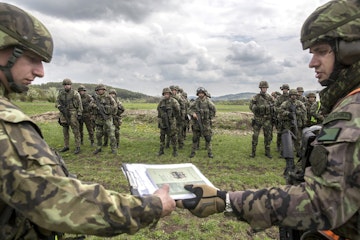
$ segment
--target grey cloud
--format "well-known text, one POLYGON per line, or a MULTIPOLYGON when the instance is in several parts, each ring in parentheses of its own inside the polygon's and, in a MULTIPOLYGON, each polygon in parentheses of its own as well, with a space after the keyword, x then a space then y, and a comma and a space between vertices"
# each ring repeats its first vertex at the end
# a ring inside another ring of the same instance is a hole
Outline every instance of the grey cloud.
POLYGON ((229 49, 232 52, 227 56, 227 60, 229 60, 233 62, 239 62, 245 64, 259 64, 270 61, 272 58, 263 47, 259 46, 256 42, 252 41, 251 41, 247 43, 239 42, 233 42, 229 49))

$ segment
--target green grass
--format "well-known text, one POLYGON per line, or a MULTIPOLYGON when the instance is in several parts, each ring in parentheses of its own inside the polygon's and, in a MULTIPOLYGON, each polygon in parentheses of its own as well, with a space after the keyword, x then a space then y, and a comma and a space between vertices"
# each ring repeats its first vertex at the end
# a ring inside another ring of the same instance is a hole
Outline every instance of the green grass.
MULTIPOLYGON (((62 155, 66 162, 71 172, 77 174, 80 180, 102 183, 106 188, 124 193, 129 193, 128 183, 120 168, 122 163, 179 163, 192 162, 207 176, 212 183, 220 189, 233 191, 254 188, 263 188, 283 184, 282 172, 285 164, 283 159, 276 158, 278 154, 274 151, 276 143, 272 143, 272 151, 274 158, 270 160, 264 157, 263 137, 260 137, 256 158, 249 158, 251 147, 251 134, 235 134, 236 124, 227 127, 232 131, 224 132, 222 127, 218 123, 214 129, 216 133, 213 138, 213 147, 214 159, 209 159, 204 149, 204 139, 201 140, 200 149, 194 158, 189 159, 192 133, 188 133, 185 142, 185 148, 179 151, 179 157, 172 157, 170 149, 166 149, 165 154, 160 157, 156 156, 159 149, 159 133, 154 117, 149 116, 147 120, 143 122, 143 116, 138 118, 138 114, 132 115, 130 110, 152 110, 155 104, 127 104, 128 116, 124 118, 121 130, 121 140, 119 152, 117 156, 112 155, 109 148, 103 148, 103 152, 95 156, 91 153, 95 150, 86 139, 79 155, 73 155, 74 148, 62 155)), ((170 215, 160 220, 155 230, 143 229, 133 236, 127 235, 121 235, 111 239, 205 239, 278 239, 278 233, 276 228, 271 228, 265 231, 253 234, 248 224, 233 219, 225 218, 221 213, 204 219, 200 219, 190 214, 187 210, 178 209, 170 215)), ((45 139, 51 147, 58 149, 63 147, 62 128, 55 122, 38 122, 45 139)), ((47 111, 54 106, 49 103, 21 103, 22 108, 30 115, 47 111)), ((242 111, 234 106, 216 106, 223 111, 218 118, 222 118, 227 115, 226 108, 229 112, 242 111)), ((228 121, 217 118, 216 122, 223 121, 224 125, 232 123, 235 119, 228 121)), ((106 239, 102 237, 87 236, 89 240, 106 239)), ((74 146, 73 138, 71 134, 71 146, 74 146)))

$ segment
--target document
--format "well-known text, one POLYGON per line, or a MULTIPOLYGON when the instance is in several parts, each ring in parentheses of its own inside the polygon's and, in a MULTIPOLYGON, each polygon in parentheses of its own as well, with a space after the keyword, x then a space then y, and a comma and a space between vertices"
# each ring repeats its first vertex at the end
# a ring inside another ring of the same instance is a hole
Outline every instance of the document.
POLYGON ((214 186, 200 171, 196 166, 190 163, 174 164, 149 164, 127 163, 122 163, 122 169, 129 182, 131 194, 141 196, 148 194, 152 194, 164 184, 169 184, 170 188, 170 194, 175 200, 182 199, 187 199, 195 197, 195 195, 184 189, 184 186, 190 184, 205 184, 214 187, 214 186))

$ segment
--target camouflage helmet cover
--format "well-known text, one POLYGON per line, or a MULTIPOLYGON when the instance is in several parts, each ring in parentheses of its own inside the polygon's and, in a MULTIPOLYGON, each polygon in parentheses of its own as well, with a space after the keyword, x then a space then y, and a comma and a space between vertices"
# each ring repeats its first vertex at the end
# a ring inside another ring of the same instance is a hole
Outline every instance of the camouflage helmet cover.
POLYGON ((117 93, 115 89, 110 89, 109 92, 109 94, 113 94, 117 95, 117 93))
POLYGON ((295 89, 299 92, 304 92, 304 91, 303 87, 297 87, 297 89, 295 89))
POLYGON ((96 86, 95 91, 102 90, 106 90, 106 89, 105 85, 101 84, 100 84, 96 86))
POLYGON ((360 1, 356 0, 333 0, 316 9, 306 20, 303 25, 301 31, 301 42, 304 50, 319 42, 328 41, 331 39, 341 39, 347 42, 349 42, 360 39, 360 1))
POLYGON ((170 88, 166 87, 167 88, 163 88, 162 95, 164 96, 165 93, 170 93, 168 94, 172 95, 172 92, 170 88))
POLYGON ((50 33, 44 25, 37 19, 28 13, 17 7, 9 4, 4 3, 0 3, 0 49, 6 48, 10 46, 20 46, 25 49, 33 52, 41 57, 43 61, 50 62, 52 57, 53 51, 53 42, 52 37, 50 33))
POLYGON ((205 88, 201 87, 199 87, 196 91, 196 95, 197 95, 201 92, 205 94, 206 95, 207 94, 207 90, 205 88))
POLYGON ((69 79, 67 78, 62 81, 62 85, 72 85, 72 81, 69 79))
POLYGON ((290 91, 289 89, 289 93, 290 97, 292 95, 298 95, 298 91, 295 89, 291 89, 290 91))
POLYGON ((282 90, 286 89, 289 90, 290 88, 288 84, 284 84, 279 88, 282 90))
POLYGON ((316 94, 313 92, 309 92, 311 93, 308 93, 306 97, 308 98, 312 97, 316 98, 316 94))
POLYGON ((259 88, 269 88, 269 85, 267 81, 260 81, 259 86, 259 88))
POLYGON ((86 89, 84 85, 80 85, 78 88, 78 91, 86 91, 86 89))

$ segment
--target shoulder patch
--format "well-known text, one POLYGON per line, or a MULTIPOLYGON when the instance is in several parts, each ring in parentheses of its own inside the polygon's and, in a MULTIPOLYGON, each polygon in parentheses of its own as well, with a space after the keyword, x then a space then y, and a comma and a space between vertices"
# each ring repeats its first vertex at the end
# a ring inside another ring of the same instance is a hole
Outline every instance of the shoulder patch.
POLYGON ((326 170, 327 164, 328 151, 326 150, 324 146, 318 145, 314 147, 310 155, 309 161, 310 161, 312 169, 312 171, 315 175, 316 176, 321 176, 324 171, 326 170))
POLYGON ((341 131, 341 128, 322 128, 322 129, 317 139, 320 142, 335 141, 338 137, 341 131))
POLYGON ((333 121, 339 120, 343 120, 350 121, 352 118, 352 113, 348 112, 332 112, 334 113, 330 113, 324 120, 322 124, 324 125, 333 121))

